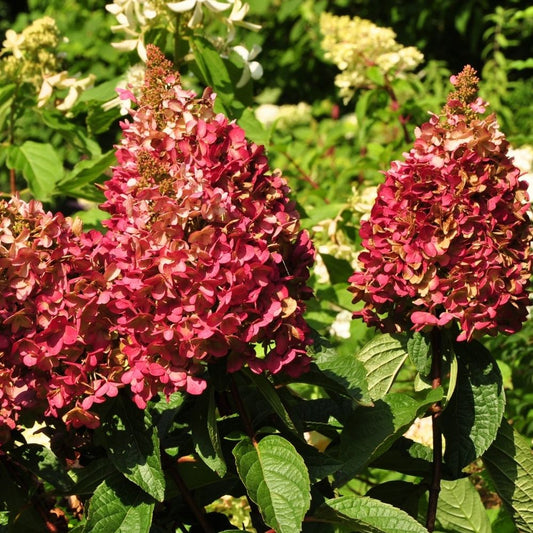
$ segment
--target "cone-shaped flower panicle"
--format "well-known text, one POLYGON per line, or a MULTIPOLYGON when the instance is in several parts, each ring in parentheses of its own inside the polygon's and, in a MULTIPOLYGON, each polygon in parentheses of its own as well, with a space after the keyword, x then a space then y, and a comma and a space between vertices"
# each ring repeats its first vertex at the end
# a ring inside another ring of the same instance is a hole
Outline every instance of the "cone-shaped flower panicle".
POLYGON ((467 340, 484 334, 509 333, 518 331, 526 318, 529 299, 527 291, 532 265, 531 247, 532 231, 528 211, 527 184, 520 180, 520 172, 507 153, 508 144, 493 115, 483 116, 487 103, 477 96, 477 79, 475 70, 468 66, 459 75, 450 78, 455 90, 450 94, 441 115, 432 115, 429 121, 416 130, 416 140, 403 161, 395 161, 387 172, 368 220, 362 223, 360 232, 365 250, 359 254, 359 267, 350 279, 354 300, 365 305, 353 315, 385 331, 423 330, 428 327, 457 324, 461 330, 457 340, 467 340))
POLYGON ((117 153, 119 163, 106 187, 107 202, 102 206, 113 216, 106 222, 109 230, 100 247, 99 259, 114 276, 112 289, 105 294, 107 309, 116 315, 117 333, 124 342, 123 352, 128 358, 130 371, 122 380, 137 380, 137 375, 146 375, 145 364, 153 368, 152 378, 171 388, 176 384, 192 392, 201 392, 205 384, 195 377, 203 363, 226 356, 230 373, 247 364, 254 372, 283 370, 292 375, 299 375, 310 364, 305 348, 310 342, 309 329, 302 317, 303 300, 311 295, 306 283, 314 252, 307 234, 299 229, 299 217, 294 204, 289 201, 287 184, 278 172, 270 172, 263 148, 246 140, 244 131, 224 116, 213 111, 215 96, 208 88, 200 98, 181 87, 179 76, 157 48, 149 45, 145 86, 131 121, 122 123, 123 139, 117 153))

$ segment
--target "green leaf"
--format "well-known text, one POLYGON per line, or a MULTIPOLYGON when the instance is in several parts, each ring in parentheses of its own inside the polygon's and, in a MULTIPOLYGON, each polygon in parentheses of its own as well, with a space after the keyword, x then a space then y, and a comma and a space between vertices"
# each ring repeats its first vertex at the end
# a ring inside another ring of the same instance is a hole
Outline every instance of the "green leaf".
POLYGON ((0 531, 4 532, 15 533, 21 532, 28 533, 41 533, 47 529, 42 517, 35 506, 31 504, 31 496, 28 492, 28 489, 23 488, 25 484, 29 489, 33 484, 30 475, 23 471, 17 472, 12 467, 8 470, 4 464, 4 461, 0 461, 0 505, 8 511, 8 528, 0 527, 0 531))
POLYGON ((121 118, 120 109, 118 108, 112 108, 108 110, 104 110, 101 105, 90 105, 87 115, 87 125, 90 132, 95 135, 108 131, 111 125, 121 118))
POLYGON ((489 447, 495 439, 502 419, 505 403, 503 384, 498 365, 487 349, 477 341, 466 343, 455 343, 455 351, 458 365, 457 382, 454 393, 440 418, 446 443, 446 448, 444 457, 447 467, 459 478, 463 468, 481 456, 489 447))
POLYGON ((360 350, 356 357, 364 366, 366 370, 369 392, 372 399, 375 400, 382 398, 390 390, 395 378, 408 356, 407 343, 406 337, 386 334, 376 336, 360 350))
POLYGON ((245 373, 262 395, 274 411, 280 418, 288 429, 300 438, 301 436, 289 414, 281 400, 272 383, 265 377, 249 371, 245 372, 245 373))
POLYGON ((101 103, 106 102, 118 96, 116 89, 119 84, 122 80, 122 77, 118 77, 113 79, 92 87, 81 92, 80 96, 77 100, 76 105, 82 102, 86 102, 95 101, 101 103))
POLYGON ((139 486, 158 501, 164 501, 165 481, 161 465, 159 441, 157 428, 153 425, 149 411, 139 409, 127 398, 120 395, 107 405, 108 410, 106 416, 102 416, 102 424, 97 431, 115 467, 131 481, 139 486))
POLYGON ((369 497, 355 498, 351 496, 342 497, 328 500, 317 510, 315 517, 327 523, 339 526, 341 532, 376 533, 427 533, 426 529, 407 513, 388 504, 369 497))
POLYGON ((351 265, 348 261, 344 259, 340 259, 328 254, 322 253, 320 255, 325 265, 328 272, 331 283, 334 284, 346 282, 346 280, 353 274, 353 269, 351 265))
POLYGON ((482 457, 484 463, 491 477, 497 491, 513 518, 519 530, 524 533, 533 533, 533 457, 530 444, 525 438, 520 435, 503 419, 496 439, 482 457))
POLYGON ((427 377, 430 373, 432 360, 431 359, 430 343, 428 337, 419 332, 415 332, 409 338, 407 342, 407 349, 410 360, 422 377, 427 377))
POLYGON ((416 518, 418 513, 419 501, 423 494, 427 493, 427 486, 424 484, 416 484, 401 480, 392 480, 377 485, 371 488, 365 495, 389 504, 408 513, 412 517, 416 518))
POLYGON ((310 505, 310 482, 306 467, 302 458, 288 441, 277 435, 268 435, 255 445, 250 439, 242 440, 233 450, 239 475, 246 488, 251 499, 258 505, 265 522, 278 533, 300 533, 303 519, 310 505))
POLYGON ((37 199, 42 201, 46 201, 50 199, 55 189, 55 184, 64 176, 64 170, 62 162, 59 156, 51 144, 31 141, 26 141, 19 147, 11 147, 7 160, 7 164, 8 168, 21 171, 28 184, 33 196, 37 199))
POLYGON ((270 140, 270 134, 259 121, 255 116, 254 112, 250 108, 246 108, 237 121, 240 127, 244 129, 247 138, 259 145, 268 145, 270 140))
POLYGON ((112 150, 96 158, 88 160, 83 160, 77 163, 73 168, 58 184, 58 189, 62 192, 68 192, 84 185, 97 181, 110 166, 116 164, 116 159, 115 152, 112 150))
POLYGON ((216 104, 225 115, 232 118, 234 115, 232 111, 232 102, 234 93, 233 86, 229 73, 219 53, 208 40, 198 35, 194 35, 191 40, 191 43, 196 64, 198 68, 203 82, 217 93, 217 99, 216 104))
POLYGON ((4 130, 4 124, 10 115, 12 110, 13 98, 16 88, 15 84, 6 84, 0 88, 0 130, 4 130))
POLYGON ((44 446, 37 444, 28 444, 15 448, 10 454, 16 458, 18 462, 22 464, 35 475, 49 483, 63 492, 67 492, 73 487, 74 483, 67 473, 64 466, 50 449, 44 446))
POLYGON ((217 473, 222 478, 225 474, 227 469, 223 454, 217 426, 216 410, 216 406, 214 398, 214 390, 211 388, 195 400, 192 417, 191 424, 192 437, 196 451, 207 466, 217 473))
POLYGON ((383 75, 382 69, 376 66, 372 66, 367 69, 366 72, 367 77, 377 86, 382 87, 386 85, 385 80, 384 73, 383 75))
POLYGON ((492 530, 489 518, 486 512, 478 492, 468 478, 465 478, 453 481, 441 480, 441 489, 439 496, 437 514, 437 521, 440 530, 452 533, 491 533, 492 530))
POLYGON ((71 474, 74 479, 75 484, 70 493, 80 496, 92 495, 95 490, 102 482, 113 474, 117 472, 112 463, 106 458, 102 458, 91 461, 85 468, 71 470, 71 474))
POLYGON ((390 394, 381 399, 376 401, 373 407, 359 407, 347 422, 341 434, 340 455, 345 461, 343 468, 336 474, 335 486, 341 486, 366 468, 371 461, 386 452, 392 445, 410 426, 416 417, 425 412, 428 407, 442 398, 442 389, 436 389, 430 391, 422 401, 418 401, 404 394, 398 393, 390 394))
POLYGON ((119 475, 114 475, 105 480, 96 490, 90 501, 87 523, 84 530, 85 533, 148 533, 150 530, 155 501, 139 487, 129 482, 119 475))
POLYGON ((317 354, 315 358, 315 363, 324 376, 321 385, 328 389, 332 384, 337 393, 347 396, 358 402, 369 405, 372 404, 368 391, 365 366, 353 356, 349 354, 345 355, 338 354, 334 349, 327 348, 317 354))
POLYGON ((94 229, 103 230, 102 221, 108 219, 111 215, 108 213, 103 211, 96 207, 93 207, 87 210, 78 211, 73 214, 72 217, 76 217, 80 219, 83 223, 84 232, 90 229, 94 229))

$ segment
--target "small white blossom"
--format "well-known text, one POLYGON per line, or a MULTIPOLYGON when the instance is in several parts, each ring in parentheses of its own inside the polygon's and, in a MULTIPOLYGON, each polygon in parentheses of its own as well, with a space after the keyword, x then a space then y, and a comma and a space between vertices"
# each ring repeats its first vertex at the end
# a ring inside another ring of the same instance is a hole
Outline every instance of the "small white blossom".
POLYGON ((15 58, 20 59, 23 57, 23 52, 21 48, 24 42, 25 38, 23 34, 17 34, 13 29, 7 29, 5 36, 6 37, 2 44, 3 48, 2 52, 6 51, 12 53, 15 58))
POLYGON ((194 9, 193 14, 187 25, 192 28, 202 23, 203 13, 202 6, 205 6, 209 10, 216 13, 222 12, 232 6, 227 2, 221 2, 214 0, 184 0, 177 2, 170 2, 166 4, 171 11, 181 13, 194 9))
POLYGON ((260 79, 263 74, 263 69, 259 62, 253 60, 262 50, 259 45, 254 44, 251 50, 249 50, 241 45, 232 47, 232 50, 236 52, 240 56, 244 63, 243 71, 240 79, 236 86, 239 88, 244 86, 249 81, 250 77, 255 80, 260 79))
POLYGON ((329 329, 330 333, 336 337, 345 339, 350 338, 351 334, 350 331, 350 327, 352 320, 352 313, 347 310, 341 310, 337 315, 334 322, 332 324, 329 329))
POLYGON ((51 75, 45 76, 38 96, 38 107, 44 106, 53 94, 54 89, 68 89, 68 93, 62 103, 56 105, 57 110, 66 111, 71 109, 82 91, 90 87, 94 82, 95 76, 92 74, 85 78, 68 77, 68 71, 64 71, 51 75))

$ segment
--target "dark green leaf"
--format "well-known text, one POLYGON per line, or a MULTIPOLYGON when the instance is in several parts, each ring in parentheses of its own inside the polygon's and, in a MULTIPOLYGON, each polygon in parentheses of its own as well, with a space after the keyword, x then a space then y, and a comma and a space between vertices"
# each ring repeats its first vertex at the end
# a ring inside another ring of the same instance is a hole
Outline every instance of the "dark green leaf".
POLYGON ((148 533, 150 530, 155 501, 136 485, 131 483, 118 474, 107 478, 96 490, 90 501, 88 512, 88 518, 84 533, 148 533))
POLYGON ((225 474, 227 469, 223 454, 217 426, 216 409, 216 405, 214 399, 214 390, 211 388, 195 400, 192 416, 191 425, 192 434, 195 450, 208 467, 214 471, 222 478, 225 474))
POLYGON ((464 478, 453 481, 442 480, 438 503, 437 518, 437 522, 441 530, 452 533, 491 533, 492 530, 489 519, 478 492, 468 478, 464 478))
POLYGON ((105 110, 99 105, 90 105, 87 116, 87 125, 91 133, 96 135, 108 131, 111 125, 117 121, 121 116, 119 108, 113 108, 109 110, 105 110))
POLYGON ((486 348, 477 341, 466 343, 455 343, 455 351, 457 355, 458 369, 457 382, 454 393, 440 419, 446 441, 445 460, 447 467, 459 478, 463 468, 481 456, 489 447, 496 437, 503 415, 505 400, 501 374, 496 362, 486 348))
POLYGON ((139 409, 126 397, 120 395, 109 404, 106 416, 102 417, 102 424, 97 430, 112 462, 121 473, 144 490, 158 501, 164 501, 165 481, 160 459, 159 439, 157 433, 157 428, 153 425, 149 411, 139 409))
POLYGON ((280 418, 289 430, 293 432, 296 436, 300 437, 300 434, 297 429, 295 423, 294 423, 271 382, 266 377, 247 371, 246 374, 274 411, 280 418))
POLYGON ((533 533, 533 457, 530 444, 525 438, 520 435, 503 419, 495 441, 483 455, 483 461, 491 477, 497 491, 513 518, 519 530, 525 533, 533 533))
POLYGON ((324 262, 325 265, 328 272, 331 283, 334 284, 346 282, 348 278, 352 275, 353 271, 352 267, 348 261, 344 259, 340 259, 328 254, 322 254, 321 252, 320 256, 324 262))
POLYGON ((310 505, 310 482, 305 463, 302 458, 288 441, 277 435, 269 435, 254 446, 250 439, 243 440, 233 450, 239 475, 246 488, 251 499, 258 505, 265 522, 279 533, 300 533, 303 519, 310 505))
POLYGON ((408 356, 407 345, 407 338, 403 336, 385 334, 376 336, 360 350, 356 357, 365 367, 367 374, 367 379, 370 396, 374 400, 382 398, 390 389, 393 383, 395 378, 408 356))
POLYGON ((342 532, 375 533, 427 533, 426 529, 413 518, 403 511, 381 501, 368 497, 356 498, 349 496, 345 496, 329 500, 317 510, 315 517, 322 520, 326 523, 338 526, 337 531, 342 532))
MULTIPOLYGON (((25 532, 23 533, 41 533, 47 530, 42 518, 36 508, 31 502, 31 496, 22 486, 26 483, 31 487, 31 480, 27 478, 25 472, 10 472, 0 461, 0 502, 8 512, 8 527, 2 530, 11 533, 25 532), (23 479, 23 483, 19 482, 23 479)), ((14 465, 11 464, 11 471, 14 465)))
POLYGON ((417 416, 425 412, 429 406, 442 398, 442 389, 430 390, 425 399, 418 401, 406 395, 398 393, 389 394, 382 399, 376 401, 373 407, 359 407, 347 422, 341 434, 340 455, 345 461, 344 467, 336 475, 335 484, 339 486, 344 484, 357 474, 364 470, 369 463, 389 449, 392 444, 407 430, 417 416))
POLYGON ((318 367, 325 378, 322 383, 325 388, 329 388, 328 382, 333 383, 334 387, 338 393, 349 397, 358 402, 362 403, 371 404, 366 377, 366 370, 362 363, 357 360, 353 355, 341 355, 331 348, 327 348, 317 354, 315 360, 316 366, 318 367))
POLYGON ((37 444, 26 444, 13 450, 12 455, 17 458, 17 461, 22 464, 35 475, 44 480, 63 492, 67 492, 73 487, 74 483, 67 473, 64 466, 50 449, 44 446, 37 444))
POLYGON ((420 477, 430 477, 432 470, 432 452, 431 448, 415 442, 401 436, 384 454, 372 461, 371 466, 377 468, 395 471, 405 474, 420 477))
POLYGON ((366 496, 382 501, 404 511, 415 519, 418 513, 419 500, 423 494, 427 491, 427 487, 423 484, 416 484, 405 481, 398 480, 394 480, 379 484, 369 490, 366 494, 366 496))
POLYGON ((116 470, 112 463, 107 458, 103 458, 92 461, 86 466, 80 469, 75 469, 71 471, 74 478, 75 484, 71 492, 79 496, 91 495, 102 482, 116 472, 116 470))

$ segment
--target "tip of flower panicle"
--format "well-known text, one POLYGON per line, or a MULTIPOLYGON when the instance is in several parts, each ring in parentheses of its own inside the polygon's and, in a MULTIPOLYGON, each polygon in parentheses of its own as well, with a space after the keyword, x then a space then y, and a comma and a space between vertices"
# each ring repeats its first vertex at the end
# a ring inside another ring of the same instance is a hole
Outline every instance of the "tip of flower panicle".
POLYGON ((487 105, 478 95, 478 85, 480 80, 477 75, 477 71, 470 65, 466 65, 459 74, 451 76, 450 81, 455 88, 448 96, 447 101, 443 109, 443 113, 447 116, 454 115, 454 116, 461 115, 465 118, 468 123, 479 115, 484 113, 487 105))
POLYGON ((179 74, 175 71, 173 63, 167 59, 161 50, 155 45, 150 44, 146 46, 147 56, 145 80, 141 98, 141 103, 156 108, 163 100, 169 88, 180 83, 180 79, 179 74))

